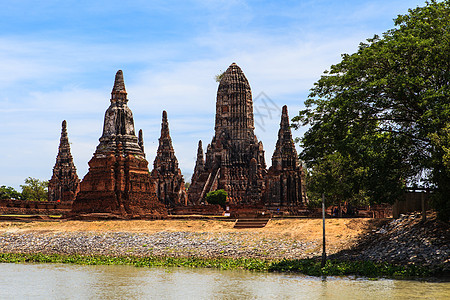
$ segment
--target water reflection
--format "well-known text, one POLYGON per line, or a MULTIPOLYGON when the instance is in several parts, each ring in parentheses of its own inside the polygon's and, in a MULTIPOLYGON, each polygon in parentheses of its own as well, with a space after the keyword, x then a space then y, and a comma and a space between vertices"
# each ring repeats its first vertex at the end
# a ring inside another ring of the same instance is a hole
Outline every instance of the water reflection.
POLYGON ((88 266, 45 264, 0 264, 0 299, 143 299, 365 299, 448 299, 450 295, 450 283, 438 283, 409 281, 356 279, 331 277, 324 279, 299 275, 256 273, 244 271, 224 271, 208 269, 154 268, 140 268, 125 266, 88 266))

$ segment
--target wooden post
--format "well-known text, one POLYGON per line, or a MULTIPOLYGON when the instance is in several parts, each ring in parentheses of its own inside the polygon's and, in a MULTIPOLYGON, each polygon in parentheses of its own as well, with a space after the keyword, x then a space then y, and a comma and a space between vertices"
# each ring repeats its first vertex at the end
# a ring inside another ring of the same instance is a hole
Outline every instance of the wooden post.
POLYGON ((325 265, 326 261, 326 248, 325 231, 325 197, 323 192, 322 197, 322 207, 323 225, 323 248, 321 265, 322 269, 325 265))
POLYGON ((425 222, 427 217, 426 214, 426 206, 425 195, 425 191, 422 191, 421 196, 422 213, 422 222, 425 222))

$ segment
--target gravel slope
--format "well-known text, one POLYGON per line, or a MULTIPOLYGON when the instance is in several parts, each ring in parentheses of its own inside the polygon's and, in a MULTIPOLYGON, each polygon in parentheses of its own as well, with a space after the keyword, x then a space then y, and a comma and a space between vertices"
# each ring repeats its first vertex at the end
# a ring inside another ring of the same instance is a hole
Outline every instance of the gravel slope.
POLYGON ((431 266, 444 265, 444 269, 450 272, 450 225, 436 220, 436 214, 430 214, 426 222, 422 222, 420 212, 407 215, 402 215, 400 218, 392 220, 384 226, 361 239, 359 243, 354 247, 348 250, 342 251, 331 257, 342 259, 355 260, 367 260, 379 262, 389 262, 399 264, 416 264, 424 266, 431 266))

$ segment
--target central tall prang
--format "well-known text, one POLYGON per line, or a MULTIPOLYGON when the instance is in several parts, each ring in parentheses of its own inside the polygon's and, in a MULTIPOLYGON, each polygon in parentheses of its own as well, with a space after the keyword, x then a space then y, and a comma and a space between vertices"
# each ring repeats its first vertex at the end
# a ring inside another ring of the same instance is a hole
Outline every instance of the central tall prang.
POLYGON ((148 169, 148 162, 145 158, 142 136, 136 137, 134 127, 133 115, 127 104, 128 100, 123 77, 123 73, 120 69, 116 74, 113 89, 111 93, 110 105, 105 114, 103 132, 93 157, 89 163, 89 171, 81 183, 79 192, 73 204, 72 212, 76 215, 94 213, 105 213, 124 218, 159 218, 165 216, 167 212, 163 204, 157 199, 153 182, 148 169))
POLYGON ((191 187, 188 192, 190 203, 201 203, 208 192, 218 189, 227 190, 229 203, 238 204, 254 204, 261 201, 260 196, 264 188, 264 177, 266 169, 263 146, 257 139, 254 133, 253 104, 250 84, 239 66, 233 62, 222 76, 218 88, 216 105, 215 134, 211 142, 207 147, 205 163, 198 159, 191 187))

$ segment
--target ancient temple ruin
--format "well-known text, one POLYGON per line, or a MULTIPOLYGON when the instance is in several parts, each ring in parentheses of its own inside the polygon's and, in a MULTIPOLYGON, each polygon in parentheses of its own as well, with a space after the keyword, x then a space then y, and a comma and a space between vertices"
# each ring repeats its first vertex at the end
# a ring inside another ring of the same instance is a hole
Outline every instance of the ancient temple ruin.
POLYGON ((154 183, 151 179, 143 147, 142 132, 139 139, 135 134, 132 112, 127 104, 128 100, 122 72, 120 69, 116 74, 113 88, 111 94, 110 105, 105 114, 103 132, 93 157, 89 163, 89 171, 83 179, 80 186, 80 190, 73 204, 72 214, 104 213, 125 218, 159 218, 165 216, 167 212, 163 204, 159 202, 156 196, 154 183))
POLYGON ((172 145, 172 140, 170 136, 169 127, 167 116, 167 112, 163 111, 162 116, 161 131, 161 135, 159 139, 159 144, 156 156, 153 165, 153 169, 151 175, 156 187, 156 194, 159 200, 167 206, 165 207, 171 207, 179 205, 187 205, 187 197, 185 189, 185 183, 180 169, 178 165, 178 161, 175 155, 174 149, 172 145))
POLYGON ((48 201, 55 201, 64 203, 71 202, 74 200, 79 190, 80 181, 77 175, 76 167, 75 167, 71 153, 70 148, 67 131, 67 124, 65 119, 62 123, 62 127, 59 147, 55 165, 53 169, 53 174, 48 184, 48 201))
POLYGON ((224 73, 220 81, 217 94, 215 125, 215 134, 206 151, 206 159, 203 166, 203 157, 200 143, 195 170, 190 188, 188 192, 189 201, 196 204, 203 202, 207 192, 223 188, 228 194, 228 201, 232 204, 254 204, 262 201, 261 196, 264 189, 264 180, 266 169, 263 146, 257 139, 254 133, 253 104, 250 84, 239 66, 233 63, 224 73))
POLYGON ((277 143, 272 158, 272 165, 269 169, 266 177, 266 181, 264 197, 265 204, 270 207, 293 207, 305 204, 307 200, 306 195, 304 175, 302 167, 299 161, 296 149, 292 137, 287 108, 286 104, 282 109, 282 113, 277 143))
POLYGON ((205 170, 205 165, 204 154, 203 150, 202 141, 200 140, 198 144, 197 156, 193 174, 191 178, 191 184, 188 190, 188 198, 189 204, 200 204, 203 197, 199 197, 202 193, 204 186, 209 176, 209 175, 205 170))

